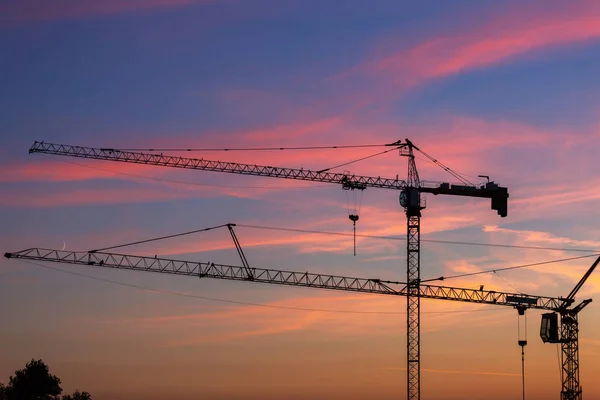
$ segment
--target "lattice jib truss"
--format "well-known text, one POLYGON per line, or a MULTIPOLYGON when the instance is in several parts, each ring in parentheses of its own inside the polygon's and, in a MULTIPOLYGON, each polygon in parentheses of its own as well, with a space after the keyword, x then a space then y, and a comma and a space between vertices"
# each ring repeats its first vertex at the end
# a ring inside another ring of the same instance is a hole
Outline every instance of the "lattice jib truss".
MULTIPOLYGON (((75 252, 37 248, 4 254, 8 258, 59 263, 160 273, 187 276, 198 278, 209 278, 314 288, 400 296, 407 296, 408 289, 406 283, 370 278, 360 278, 304 272, 299 272, 251 267, 255 277, 250 279, 244 267, 205 262, 190 261, 156 257, 130 255, 106 252, 75 252)), ((564 299, 550 297, 442 286, 420 284, 418 297, 428 299, 451 300, 455 301, 516 307, 524 305, 528 308, 546 310, 556 310, 564 304, 564 299)))
MULTIPOLYGON (((36 142, 29 148, 29 153, 37 153, 119 162, 185 169, 198 170, 256 176, 338 184, 348 188, 379 188, 395 190, 403 190, 409 186, 406 181, 395 178, 387 178, 355 175, 351 174, 308 170, 301 168, 288 168, 201 159, 140 152, 126 151, 109 148, 97 148, 41 142, 36 142)), ((506 209, 501 210, 494 206, 494 202, 506 202, 508 195, 507 188, 490 183, 477 187, 467 187, 463 185, 420 180, 418 190, 425 193, 485 198, 492 198, 492 209, 497 209, 501 216, 506 216, 506 209)))

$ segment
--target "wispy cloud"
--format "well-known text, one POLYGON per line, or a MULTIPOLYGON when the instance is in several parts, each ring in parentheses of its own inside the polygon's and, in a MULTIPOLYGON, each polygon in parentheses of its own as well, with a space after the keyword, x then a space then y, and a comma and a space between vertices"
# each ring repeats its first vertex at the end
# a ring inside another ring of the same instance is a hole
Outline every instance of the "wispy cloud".
MULTIPOLYGON (((324 332, 338 335, 343 334, 347 336, 396 335, 402 320, 402 312, 398 312, 398 304, 404 300, 393 296, 347 295, 334 295, 325 293, 321 295, 277 300, 264 303, 266 307, 246 306, 235 306, 217 311, 198 313, 147 317, 102 322, 111 325, 128 324, 146 328, 150 326, 158 327, 167 326, 180 332, 191 326, 195 329, 202 328, 206 335, 178 336, 176 340, 170 340, 163 345, 168 347, 193 346, 204 343, 233 341, 255 336, 270 336, 301 331, 324 332), (328 309, 334 312, 310 311, 328 309), (301 311, 287 308, 298 308, 305 309, 301 311), (219 333, 210 333, 217 328, 219 333), (398 313, 396 318, 393 313, 398 313)), ((469 312, 474 309, 485 310, 476 305, 450 305, 445 302, 428 301, 424 306, 424 312, 428 320, 425 332, 432 332, 447 329, 463 319, 468 319, 471 325, 476 324, 485 326, 498 321, 498 313, 469 312)))
MULTIPOLYGON (((473 257, 462 257, 444 261, 447 276, 478 273, 485 270, 493 272, 456 278, 451 281, 452 285, 464 287, 476 287, 483 284, 486 290, 492 290, 512 292, 522 292, 532 294, 543 294, 553 296, 565 295, 580 279, 595 260, 595 256, 571 260, 569 258, 588 255, 584 253, 571 253, 563 250, 553 251, 537 251, 514 249, 510 252, 500 248, 488 248, 485 256, 473 257), (505 267, 512 267, 521 265, 531 265, 526 268, 502 271, 505 267)), ((546 246, 559 247, 568 243, 584 247, 584 243, 573 239, 555 236, 548 232, 526 230, 508 229, 486 226, 483 230, 489 242, 519 245, 546 246)), ((590 276, 578 297, 586 296, 600 291, 600 277, 590 276)), ((594 243, 585 242, 588 246, 594 243)))
POLYGON ((590 248, 590 252, 596 251, 600 251, 600 241, 588 240, 579 240, 561 236, 557 236, 549 232, 529 230, 521 230, 504 228, 493 225, 489 225, 484 227, 483 231, 487 233, 493 233, 497 238, 501 238, 502 236, 511 238, 515 242, 521 243, 522 245, 555 246, 567 246, 577 248, 590 248))
POLYGON ((364 74, 385 83, 392 92, 400 93, 430 80, 441 78, 476 69, 497 65, 531 53, 553 47, 600 39, 600 8, 597 2, 589 1, 563 3, 559 7, 515 8, 497 14, 494 18, 483 21, 476 26, 464 28, 456 32, 448 32, 405 49, 391 50, 386 54, 368 58, 350 70, 339 75, 343 77, 364 74))
MULTIPOLYGON (((488 371, 474 371, 452 370, 448 370, 432 369, 424 368, 420 371, 428 373, 454 374, 467 375, 479 375, 496 376, 517 377, 521 377, 521 374, 517 373, 498 372, 488 371)), ((397 371, 406 371, 406 368, 398 367, 384 367, 380 370, 397 371)))

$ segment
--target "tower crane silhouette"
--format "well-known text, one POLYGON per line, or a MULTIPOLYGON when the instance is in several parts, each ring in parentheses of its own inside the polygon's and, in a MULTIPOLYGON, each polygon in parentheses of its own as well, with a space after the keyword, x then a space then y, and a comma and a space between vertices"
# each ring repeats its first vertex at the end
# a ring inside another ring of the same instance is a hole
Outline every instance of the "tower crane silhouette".
POLYGON ((340 184, 343 189, 351 189, 382 188, 400 191, 399 201, 405 211, 407 219, 407 257, 406 266, 407 270, 405 295, 407 299, 407 400, 420 400, 420 308, 421 288, 420 265, 420 224, 421 212, 426 206, 420 194, 426 193, 491 199, 491 206, 502 218, 507 216, 508 189, 488 180, 485 184, 478 186, 472 184, 443 164, 418 148, 407 138, 404 142, 400 140, 386 145, 392 149, 397 149, 401 155, 408 158, 408 176, 406 180, 335 173, 326 170, 316 171, 208 160, 105 148, 97 148, 39 142, 35 142, 28 152, 130 163, 258 176, 340 184), (414 155, 415 150, 454 176, 461 183, 435 182, 422 181, 419 177, 414 155))
POLYGON ((580 311, 593 301, 589 299, 584 300, 576 306, 571 308, 568 305, 573 303, 575 296, 589 277, 593 272, 600 261, 600 256, 592 265, 564 300, 565 304, 549 313, 543 314, 540 331, 540 335, 544 343, 559 343, 561 346, 561 380, 562 384, 561 393, 561 400, 581 400, 582 396, 582 391, 579 376, 578 315, 580 311), (557 319, 560 314, 560 327, 557 319))
POLYGON ((7 258, 50 262, 176 275, 198 278, 207 278, 323 289, 364 293, 444 300, 512 307, 522 314, 529 309, 547 310, 553 312, 543 314, 540 335, 544 342, 562 343, 562 377, 561 400, 581 400, 582 392, 579 381, 578 334, 577 314, 593 300, 587 299, 573 307, 575 293, 580 289, 600 261, 599 256, 585 275, 567 297, 549 297, 518 293, 513 293, 474 289, 422 284, 418 285, 418 293, 414 293, 415 287, 409 283, 370 278, 360 278, 323 274, 251 267, 248 262, 233 228, 236 224, 226 224, 242 262, 242 266, 225 265, 212 262, 187 261, 168 258, 131 255, 95 250, 78 252, 51 249, 33 248, 3 254, 7 258), (557 312, 561 314, 561 327, 558 326, 557 312))

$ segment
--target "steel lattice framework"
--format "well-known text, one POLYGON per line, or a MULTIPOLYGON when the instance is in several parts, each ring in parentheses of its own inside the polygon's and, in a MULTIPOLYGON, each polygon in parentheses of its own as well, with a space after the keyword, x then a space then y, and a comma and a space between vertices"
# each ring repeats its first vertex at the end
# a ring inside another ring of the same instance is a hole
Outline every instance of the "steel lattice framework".
MULTIPOLYGON (((202 278, 209 278, 313 288, 399 296, 408 296, 409 289, 406 283, 376 279, 351 277, 304 272, 299 272, 251 267, 252 276, 245 267, 204 262, 179 260, 166 258, 131 255, 107 252, 76 252, 37 248, 30 249, 5 254, 6 258, 80 265, 169 274, 202 278)), ((414 286, 410 289, 413 297, 515 307, 523 307, 544 310, 555 310, 565 305, 565 299, 533 295, 419 284, 418 294, 414 292, 414 286)))
POLYGON ((407 354, 408 376, 407 383, 408 399, 418 399, 420 396, 420 300, 421 283, 420 274, 420 218, 417 214, 407 218, 407 230, 408 234, 407 247, 407 338, 407 354))
MULTIPOLYGON (((554 340, 541 333, 542 339, 546 342, 561 343, 562 377, 561 400, 582 400, 582 391, 579 381, 578 313, 593 300, 588 299, 571 308, 576 293, 600 261, 599 257, 569 296, 556 298, 523 294, 489 291, 422 284, 416 275, 408 274, 408 283, 377 279, 361 278, 250 267, 231 225, 227 224, 241 259, 243 266, 237 266, 163 258, 131 255, 99 251, 74 252, 50 249, 33 248, 11 253, 5 253, 6 258, 41 261, 169 274, 201 278, 209 278, 324 289, 407 297, 407 326, 409 330, 408 338, 414 340, 407 342, 409 372, 407 382, 408 396, 420 396, 419 324, 420 320, 419 306, 420 298, 436 299, 513 307, 522 312, 528 308, 555 311, 542 317, 560 314, 561 320, 560 332, 554 340)), ((412 262, 418 262, 419 240, 414 240, 407 245, 412 262)), ((409 230, 416 239, 418 235, 418 217, 409 219, 409 230)), ((411 273, 419 273, 414 268, 411 273)))
MULTIPOLYGON (((578 335, 579 331, 578 318, 579 312, 589 304, 593 300, 587 299, 576 306, 569 309, 566 307, 556 310, 560 315, 561 322, 560 331, 560 336, 556 342, 561 344, 561 362, 562 366, 561 373, 562 379, 561 400, 582 400, 582 390, 579 377, 579 350, 578 335)), ((600 256, 580 281, 573 291, 566 299, 571 300, 600 261, 600 256)))
MULTIPOLYGON (((248 164, 200 159, 139 152, 125 151, 107 148, 97 148, 39 142, 35 141, 28 153, 40 153, 83 158, 177 168, 247 175, 339 184, 351 188, 379 188, 397 190, 404 190, 409 186, 406 181, 395 178, 388 178, 374 177, 319 171, 248 164)), ((464 196, 471 197, 507 199, 508 195, 507 189, 493 184, 480 187, 467 187, 463 185, 452 185, 443 182, 419 181, 419 191, 426 193, 464 196)))
POLYGON ((561 316, 561 359, 563 379, 562 378, 561 400, 580 400, 582 392, 579 379, 579 366, 578 325, 578 318, 577 314, 566 313, 561 316))
POLYGON ((91 159, 116 161, 140 164, 178 168, 219 172, 256 176, 266 176, 279 178, 340 184, 351 182, 365 187, 380 188, 400 190, 406 187, 406 181, 388 178, 373 177, 314 171, 301 169, 285 168, 199 159, 138 152, 124 151, 106 148, 96 148, 39 142, 35 142, 28 152, 33 153, 43 153, 91 159))
MULTIPOLYGON (((331 173, 326 170, 317 171, 237 163, 171 156, 160 154, 126 151, 109 148, 96 148, 39 142, 35 142, 28 152, 102 160, 178 168, 237 174, 340 184, 343 189, 363 190, 369 187, 397 190, 401 191, 400 202, 406 212, 408 228, 407 233, 407 322, 407 400, 420 400, 420 220, 422 207, 420 194, 425 193, 484 198, 491 198, 491 207, 502 217, 507 216, 508 189, 489 181, 484 185, 477 187, 463 180, 463 184, 452 184, 444 182, 429 182, 420 180, 413 155, 413 149, 421 151, 407 139, 404 143, 399 141, 386 145, 400 150, 400 154, 408 157, 408 180, 353 175, 342 173, 331 173)), ((452 173, 450 169, 426 154, 431 161, 452 173)))

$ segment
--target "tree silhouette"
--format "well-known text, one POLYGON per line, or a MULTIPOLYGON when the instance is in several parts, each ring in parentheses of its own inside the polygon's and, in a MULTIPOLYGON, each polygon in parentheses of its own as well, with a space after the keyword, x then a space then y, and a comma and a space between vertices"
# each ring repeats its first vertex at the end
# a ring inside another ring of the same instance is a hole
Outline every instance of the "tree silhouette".
POLYGON ((61 380, 57 377, 50 374, 48 366, 41 360, 32 360, 27 363, 24 369, 15 371, 15 376, 9 377, 9 383, 5 390, 7 400, 54 400, 61 394, 62 390, 60 386, 61 380))
POLYGON ((0 383, 0 400, 91 400, 91 395, 86 392, 80 392, 77 390, 71 395, 64 395, 60 397, 62 391, 60 378, 50 374, 48 366, 41 360, 36 360, 32 359, 24 369, 15 371, 15 377, 11 376, 7 387, 0 383))
POLYGON ((85 392, 80 392, 77 390, 71 395, 64 395, 62 396, 62 400, 91 400, 91 395, 88 393, 84 391, 85 392))

